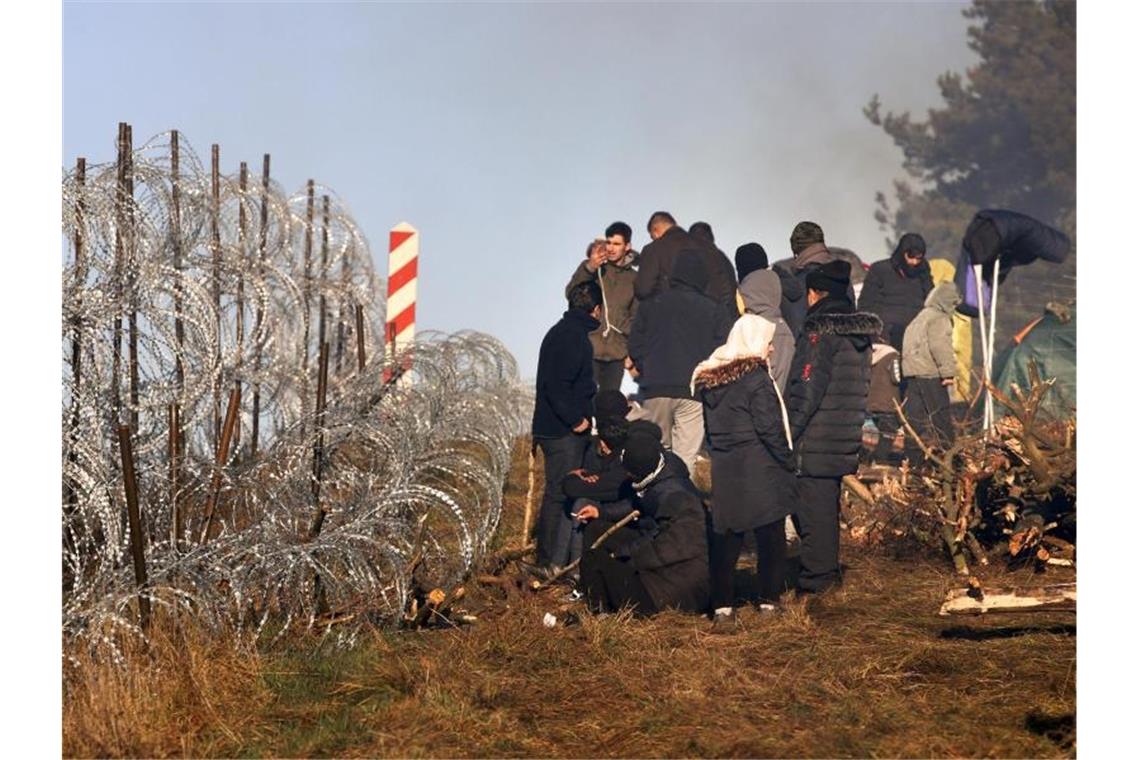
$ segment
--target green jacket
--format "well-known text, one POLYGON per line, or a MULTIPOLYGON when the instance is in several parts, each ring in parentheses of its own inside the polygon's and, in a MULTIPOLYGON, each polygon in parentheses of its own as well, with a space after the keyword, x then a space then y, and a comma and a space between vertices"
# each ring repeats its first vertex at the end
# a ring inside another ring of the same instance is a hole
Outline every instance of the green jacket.
POLYGON ((597 281, 603 292, 603 307, 600 327, 589 335, 594 351, 594 359, 598 361, 624 360, 628 354, 628 336, 636 311, 637 301, 634 295, 634 282, 638 273, 635 268, 639 255, 632 250, 616 263, 602 265, 597 272, 589 272, 585 259, 575 271, 566 287, 567 298, 571 289, 582 282, 597 281))
POLYGON ((955 285, 948 282, 939 285, 929 293, 925 300, 923 309, 906 328, 903 339, 902 368, 903 377, 936 378, 954 378, 957 374, 956 360, 952 343, 952 319, 955 308, 961 300, 955 285))

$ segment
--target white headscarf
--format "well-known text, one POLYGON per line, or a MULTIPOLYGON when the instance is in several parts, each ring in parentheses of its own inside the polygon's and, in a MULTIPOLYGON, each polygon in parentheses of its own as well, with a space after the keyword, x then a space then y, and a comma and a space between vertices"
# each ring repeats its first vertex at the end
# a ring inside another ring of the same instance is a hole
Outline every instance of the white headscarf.
MULTIPOLYGON (((691 378, 690 391, 695 395, 696 391, 695 387, 696 379, 701 373, 721 367, 741 359, 757 357, 767 360, 777 324, 768 319, 754 314, 743 314, 733 325, 725 343, 715 349, 711 355, 697 365, 691 378)), ((783 424, 789 447, 792 447, 789 421, 783 399, 778 386, 773 379, 773 385, 780 405, 783 424)))

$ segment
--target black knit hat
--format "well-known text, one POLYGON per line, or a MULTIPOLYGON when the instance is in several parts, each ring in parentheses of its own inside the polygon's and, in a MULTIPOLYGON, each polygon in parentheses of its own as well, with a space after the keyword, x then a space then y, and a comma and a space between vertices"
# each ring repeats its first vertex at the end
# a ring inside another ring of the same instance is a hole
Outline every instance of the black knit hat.
POLYGON ((663 435, 662 429, 655 423, 647 419, 640 419, 629 422, 629 435, 647 435, 660 442, 663 435))
POLYGON ((617 419, 624 419, 629 409, 629 403, 626 397, 618 390, 602 390, 594 397, 595 417, 600 427, 606 421, 617 419))
POLYGON ((629 433, 629 423, 623 418, 598 419, 598 436, 608 447, 613 452, 620 452, 624 447, 629 433))
POLYGON ((642 481, 656 470, 663 454, 661 443, 650 435, 641 433, 628 435, 622 455, 622 463, 629 475, 633 477, 635 481, 642 481))
POLYGON ((816 223, 809 221, 801 221, 795 227, 791 235, 790 242, 791 248, 793 255, 799 254, 803 250, 815 243, 825 243, 823 229, 816 223))
POLYGON ((769 268, 768 260, 766 252, 760 244, 751 241, 737 248, 735 254, 735 263, 738 281, 742 282, 747 275, 755 271, 769 268))
POLYGON ((847 290, 850 285, 850 276, 851 266, 848 262, 841 260, 834 260, 809 270, 806 279, 807 288, 819 291, 824 291, 834 296, 846 297, 847 290))

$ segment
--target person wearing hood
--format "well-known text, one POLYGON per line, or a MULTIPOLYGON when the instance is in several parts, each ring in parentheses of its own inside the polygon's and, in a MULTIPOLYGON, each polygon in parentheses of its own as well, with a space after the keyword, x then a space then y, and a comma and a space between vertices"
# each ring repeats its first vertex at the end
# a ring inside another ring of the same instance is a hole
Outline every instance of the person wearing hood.
POLYGON ((602 293, 602 308, 599 328, 589 335, 594 351, 594 371, 599 390, 616 390, 620 388, 624 372, 624 362, 628 354, 627 341, 637 303, 634 293, 638 255, 630 246, 632 231, 628 224, 618 221, 605 228, 605 241, 595 241, 587 248, 587 257, 577 268, 566 287, 566 295, 574 287, 582 282, 597 281, 602 293))
POLYGON ((871 458, 876 462, 897 463, 895 448, 900 432, 900 426, 895 405, 902 402, 900 387, 902 382, 901 359, 899 352, 892 346, 885 334, 879 334, 872 343, 871 376, 868 394, 867 411, 880 435, 871 458))
POLYGON ((906 233, 900 239, 890 258, 872 263, 865 279, 858 303, 859 310, 876 314, 882 321, 888 338, 896 350, 902 350, 904 332, 909 324, 922 309, 925 300, 934 287, 930 266, 926 258, 926 244, 924 238, 916 233, 906 233))
MULTIPOLYGON (((825 244, 823 229, 812 221, 801 221, 794 228, 790 237, 790 245, 793 257, 790 261, 785 260, 773 266, 781 278, 782 292, 781 312, 794 336, 799 337, 809 305, 806 300, 806 279, 809 273, 836 259, 825 244)), ((847 296, 853 305, 855 300, 853 290, 849 284, 847 296)))
MULTIPOLYGON (((702 612, 707 609, 709 589, 708 554, 704 508, 688 476, 669 466, 667 454, 654 436, 637 432, 628 435, 622 455, 622 464, 632 480, 641 514, 652 519, 652 527, 618 531, 596 549, 587 549, 582 557, 580 582, 590 608, 595 611, 613 612, 629 606, 638 617, 651 615, 663 609, 674 608, 690 612, 702 612)), ((590 547, 605 530, 605 522, 595 521, 587 528, 585 542, 590 547)))
POLYGON ((767 257, 763 248, 758 243, 747 243, 736 250, 736 268, 740 283, 738 287, 741 313, 754 314, 764 317, 776 325, 771 354, 767 357, 767 363, 773 378, 781 391, 785 390, 795 346, 794 335, 782 316, 781 305, 783 290, 778 274, 767 268, 767 257))
POLYGON ((796 499, 789 419, 779 390, 769 371, 766 360, 772 350, 776 324, 759 315, 745 314, 734 324, 727 341, 696 367, 692 382, 703 403, 707 446, 711 461, 713 494, 710 556, 714 631, 723 632, 735 628, 733 577, 746 532, 754 532, 757 544, 757 568, 760 612, 776 612, 782 591, 785 538, 784 521, 796 499))
POLYGON ((532 429, 534 444, 542 449, 544 458, 545 489, 536 527, 536 554, 539 565, 548 569, 568 563, 573 527, 570 506, 560 487, 562 479, 570 471, 580 467, 588 444, 596 385, 593 374, 593 351, 588 335, 598 327, 601 307, 600 287, 594 282, 586 282, 572 288, 568 298, 568 309, 560 320, 545 335, 540 348, 537 371, 532 429))
POLYGON ((923 309, 906 328, 903 339, 902 370, 906 383, 904 410, 908 420, 928 445, 946 445, 952 436, 949 390, 957 373, 957 363, 952 343, 953 315, 962 298, 953 282, 945 282, 934 288, 926 298, 923 309))
POLYGON ((801 565, 796 588, 802 592, 818 592, 840 583, 839 546, 839 499, 841 478, 857 470, 870 377, 872 340, 883 328, 878 316, 855 311, 850 298, 850 263, 834 260, 809 272, 806 279, 808 308, 802 333, 798 336, 788 386, 785 396, 797 475, 797 497, 794 518, 801 540, 801 565))
POLYGON ((676 452, 691 473, 703 436, 701 404, 691 395, 690 380, 695 366, 727 338, 732 320, 727 311, 705 294, 707 272, 698 251, 686 248, 678 256, 673 268, 670 288, 641 303, 631 329, 628 367, 641 388, 643 416, 662 428, 662 444, 676 452))

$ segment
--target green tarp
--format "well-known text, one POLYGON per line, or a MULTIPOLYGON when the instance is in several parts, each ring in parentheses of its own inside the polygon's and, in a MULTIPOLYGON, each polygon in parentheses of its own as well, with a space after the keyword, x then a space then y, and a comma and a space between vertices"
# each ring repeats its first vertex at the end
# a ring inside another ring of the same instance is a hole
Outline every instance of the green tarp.
POLYGON ((1055 384, 1045 397, 1040 408, 1041 412, 1059 419, 1074 417, 1076 413, 1076 309, 1071 306, 1068 320, 1064 322, 1055 314, 1047 311, 1041 321, 1028 332, 1020 343, 1009 347, 996 358, 994 366, 994 385, 1008 395, 1014 383, 1027 392, 1030 386, 1028 366, 1031 360, 1036 362, 1042 379, 1056 378, 1055 384))

